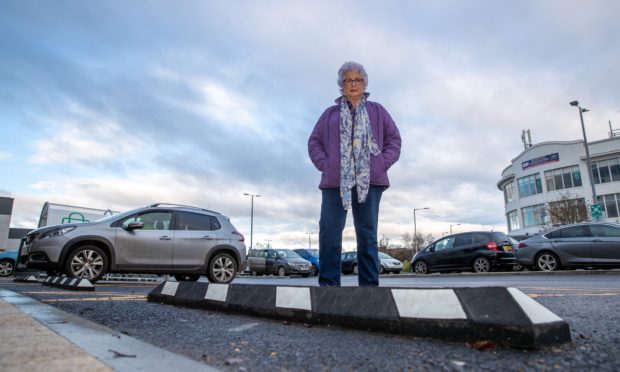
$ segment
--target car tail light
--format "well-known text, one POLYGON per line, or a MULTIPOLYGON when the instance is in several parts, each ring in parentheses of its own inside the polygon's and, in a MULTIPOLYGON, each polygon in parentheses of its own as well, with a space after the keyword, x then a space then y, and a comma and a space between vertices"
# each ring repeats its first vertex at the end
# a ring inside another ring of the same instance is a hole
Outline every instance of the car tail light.
POLYGON ((238 235, 239 237, 239 241, 242 241, 242 243, 245 239, 243 235, 237 231, 233 231, 232 234, 234 235, 238 235))
POLYGON ((526 243, 522 242, 520 242, 518 246, 519 250, 520 249, 528 247, 528 245, 526 243))
POLYGON ((497 243, 495 242, 489 242, 491 243, 487 243, 486 246, 489 250, 498 251, 499 249, 499 247, 497 243))

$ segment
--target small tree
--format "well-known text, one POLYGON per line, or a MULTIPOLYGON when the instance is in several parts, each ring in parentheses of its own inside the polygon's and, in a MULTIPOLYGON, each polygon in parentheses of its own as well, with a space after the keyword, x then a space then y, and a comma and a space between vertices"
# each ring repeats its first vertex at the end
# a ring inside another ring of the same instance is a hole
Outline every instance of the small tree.
POLYGON ((559 199, 549 202, 547 209, 551 224, 570 224, 585 221, 588 219, 588 215, 584 198, 572 198, 570 194, 563 194, 559 199))
POLYGON ((414 240, 413 241, 413 247, 414 252, 418 252, 424 248, 434 240, 434 236, 430 233, 425 235, 422 233, 417 233, 414 240))

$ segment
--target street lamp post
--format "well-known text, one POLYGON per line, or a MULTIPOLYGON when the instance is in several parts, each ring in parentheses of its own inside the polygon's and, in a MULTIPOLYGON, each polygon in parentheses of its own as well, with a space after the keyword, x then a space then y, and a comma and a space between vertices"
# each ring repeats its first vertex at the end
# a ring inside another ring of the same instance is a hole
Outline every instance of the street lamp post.
POLYGON ((414 227, 414 233, 412 241, 412 245, 415 249, 416 253, 417 251, 417 241, 416 237, 417 235, 416 216, 416 211, 421 210, 426 210, 430 209, 429 207, 425 207, 423 208, 415 208, 413 209, 414 227))
POLYGON ((308 236, 308 248, 310 251, 311 247, 311 235, 315 233, 312 232, 306 232, 306 233, 308 236))
POLYGON ((265 240, 267 243, 267 249, 270 249, 271 247, 270 242, 273 240, 269 239, 265 239, 265 240))
POLYGON ((452 234, 452 226, 457 226, 462 224, 459 223, 457 224, 451 224, 450 227, 450 234, 452 234))
POLYGON ((592 204, 598 204, 597 199, 595 188, 594 180, 591 163, 588 144, 583 117, 583 113, 590 111, 585 108, 580 107, 578 101, 573 101, 569 104, 578 108, 579 110, 580 119, 582 130, 586 155, 587 164, 590 181, 592 192, 592 204))
POLYGON ((251 222, 250 241, 250 249, 254 248, 253 247, 253 211, 254 197, 258 198, 262 196, 257 194, 244 193, 244 195, 252 197, 251 198, 251 222))

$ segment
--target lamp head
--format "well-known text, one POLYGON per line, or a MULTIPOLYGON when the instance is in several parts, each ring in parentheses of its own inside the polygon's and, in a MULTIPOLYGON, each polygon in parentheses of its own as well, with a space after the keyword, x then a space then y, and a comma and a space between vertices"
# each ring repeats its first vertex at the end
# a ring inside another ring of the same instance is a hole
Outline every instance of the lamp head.
POLYGON ((579 104, 579 102, 577 101, 574 101, 570 102, 570 105, 573 106, 578 106, 579 104))
POLYGON ((581 108, 581 112, 584 113, 590 111, 590 110, 585 108, 581 108))

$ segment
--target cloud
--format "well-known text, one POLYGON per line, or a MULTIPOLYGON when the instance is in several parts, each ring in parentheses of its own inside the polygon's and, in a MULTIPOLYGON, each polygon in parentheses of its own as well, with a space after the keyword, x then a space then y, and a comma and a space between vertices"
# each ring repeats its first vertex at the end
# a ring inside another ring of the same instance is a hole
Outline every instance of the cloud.
POLYGON ((142 153, 147 146, 145 142, 139 138, 126 136, 126 131, 114 120, 84 109, 76 105, 67 114, 67 119, 51 123, 51 127, 43 138, 35 141, 33 145, 34 151, 29 160, 35 164, 65 164, 90 166, 94 163, 119 159, 142 153))
POLYGON ((12 158, 12 154, 7 152, 0 151, 0 161, 3 161, 8 160, 12 158))

